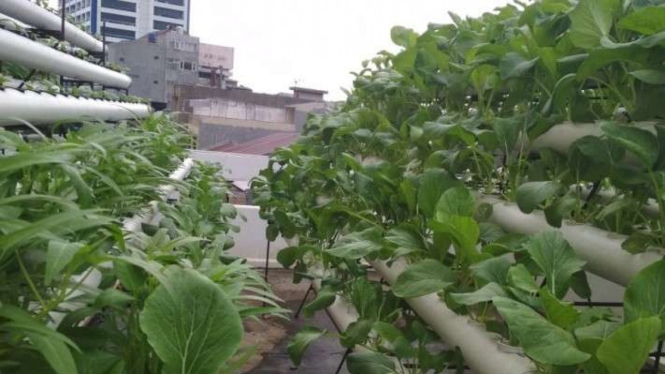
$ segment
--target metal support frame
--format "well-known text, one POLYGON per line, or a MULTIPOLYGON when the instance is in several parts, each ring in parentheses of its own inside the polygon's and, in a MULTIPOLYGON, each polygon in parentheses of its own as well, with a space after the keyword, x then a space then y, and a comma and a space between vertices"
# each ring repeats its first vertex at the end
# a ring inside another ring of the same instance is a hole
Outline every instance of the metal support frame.
MULTIPOLYGON (((65 36, 66 14, 66 0, 61 0, 61 25, 60 38, 59 38, 61 43, 65 40, 65 36)), ((63 88, 64 86, 64 78, 61 74, 60 79, 60 84, 63 88)))
POLYGON ((28 75, 23 79, 21 83, 18 87, 17 89, 20 90, 24 87, 25 83, 31 79, 34 75, 36 72, 36 70, 32 69, 28 75))
MULTIPOLYGON (((301 312, 309 296, 312 291, 315 295, 317 293, 312 284, 311 282, 299 305, 295 314, 294 315, 294 319, 298 319, 301 312)), ((335 374, 339 374, 348 356, 352 351, 352 349, 347 349, 343 355, 341 360, 338 365, 334 373, 335 374)), ((344 332, 341 329, 337 324, 330 313, 327 308, 323 309, 339 335, 344 332)))
POLYGON ((301 312, 310 293, 313 291, 315 292, 313 285, 310 282, 310 285, 305 294, 301 302, 300 303, 298 308, 295 314, 294 315, 294 319, 298 319, 301 312))

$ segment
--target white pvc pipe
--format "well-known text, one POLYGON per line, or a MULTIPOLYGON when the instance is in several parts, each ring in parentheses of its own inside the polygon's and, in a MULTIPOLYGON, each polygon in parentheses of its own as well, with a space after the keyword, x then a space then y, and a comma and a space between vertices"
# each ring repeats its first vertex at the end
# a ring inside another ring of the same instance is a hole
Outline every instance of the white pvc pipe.
MULTIPOLYGON (((448 308, 436 293, 420 297, 404 299, 411 307, 448 345, 461 348, 465 363, 477 374, 520 374, 535 373, 536 369, 532 362, 526 357, 513 353, 507 353, 500 350, 495 338, 482 327, 474 323, 468 316, 458 315, 448 308)), ((406 267, 404 260, 396 260, 390 268, 385 261, 373 261, 372 265, 391 286, 406 267)))
MULTIPOLYGON (((588 123, 578 124, 567 122, 556 125, 546 132, 534 140, 531 144, 531 148, 536 150, 541 149, 548 148, 552 149, 561 154, 567 154, 571 145, 576 141, 586 136, 602 137, 603 133, 598 123, 588 123)), ((625 126, 635 127, 656 134, 655 124, 651 122, 644 122, 631 124, 625 126)), ((631 164, 638 165, 642 165, 635 156, 630 153, 626 155, 626 161, 631 164)))
POLYGON ((72 96, 56 95, 31 91, 20 91, 12 89, 0 89, 0 125, 14 125, 21 124, 25 121, 35 125, 51 124, 61 121, 73 120, 74 121, 89 120, 116 121, 147 117, 150 113, 150 107, 144 104, 110 101, 94 99, 78 98, 72 96))
MULTIPOLYGON (((124 221, 123 228, 126 231, 135 233, 140 231, 142 223, 146 223, 152 221, 153 217, 159 213, 157 202, 153 201, 144 209, 130 218, 124 221)), ((186 158, 178 168, 169 175, 169 178, 175 181, 182 181, 190 174, 194 164, 194 160, 190 158, 186 158)), ((168 195, 174 191, 174 187, 171 185, 164 185, 159 187, 160 192, 163 196, 168 197, 168 195)))
MULTIPOLYGON (((337 295, 333 303, 326 308, 328 311, 336 326, 343 332, 347 330, 350 324, 358 320, 359 315, 354 306, 348 303, 341 297, 337 295)), ((318 293, 321 288, 321 279, 315 279, 312 282, 313 289, 318 293)))
MULTIPOLYGON (((28 0, 0 0, 0 12, 8 16, 16 19, 39 29, 53 31, 61 31, 61 17, 28 0)), ((65 40, 74 45, 92 52, 103 52, 103 43, 71 23, 65 22, 65 40)))
POLYGON ((548 224, 542 212, 536 210, 530 214, 522 213, 515 204, 506 202, 494 197, 482 196, 479 201, 491 204, 494 209, 490 220, 506 231, 528 235, 550 230, 559 230, 570 244, 580 258, 587 262, 586 269, 599 276, 622 286, 626 286, 631 279, 645 267, 661 259, 662 255, 652 252, 647 252, 639 254, 631 254, 623 250, 621 246, 622 242, 628 238, 626 236, 612 233, 584 224, 578 224, 563 221, 561 229, 554 228, 548 224))
POLYGON ((116 88, 128 88, 131 84, 131 78, 124 74, 99 66, 62 52, 9 31, 0 29, 0 60, 15 63, 28 68, 60 75, 75 79, 97 83, 116 88))

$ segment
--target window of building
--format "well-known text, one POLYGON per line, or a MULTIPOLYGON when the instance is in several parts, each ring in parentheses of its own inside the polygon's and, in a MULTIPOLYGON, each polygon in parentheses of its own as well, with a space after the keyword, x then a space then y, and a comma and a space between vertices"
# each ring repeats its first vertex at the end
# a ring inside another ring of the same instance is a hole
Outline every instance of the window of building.
POLYGON ((167 67, 172 70, 176 70, 180 69, 181 63, 181 61, 176 59, 172 59, 171 58, 167 59, 167 67))
POLYGON ((154 56, 154 60, 159 60, 159 56, 154 56))
POLYGON ((176 50, 191 52, 195 52, 196 50, 196 43, 192 43, 179 41, 170 41, 169 43, 169 47, 176 50))
POLYGON ((134 40, 135 38, 135 31, 125 30, 109 27, 102 27, 101 30, 102 33, 106 33, 107 38, 108 37, 112 37, 129 40, 134 40))
POLYGON ((127 11, 136 12, 136 5, 135 3, 119 0, 102 0, 102 7, 104 7, 114 9, 127 11))
POLYGON ((176 27, 183 26, 178 24, 167 22, 159 21, 155 20, 153 23, 153 28, 157 30, 175 29, 176 27))
POLYGON ((153 84, 159 84, 159 83, 156 79, 155 81, 154 79, 153 84))
POLYGON ((196 63, 184 61, 182 62, 181 63, 181 70, 190 71, 196 71, 196 63))
POLYGON ((183 11, 170 9, 159 7, 154 7, 154 12, 155 16, 159 16, 176 19, 182 20, 184 17, 184 13, 183 11))
POLYGON ((156 2, 164 3, 174 5, 184 5, 184 0, 156 0, 156 2))
POLYGON ((135 17, 133 17, 104 12, 101 12, 101 21, 103 22, 105 21, 118 24, 134 26, 136 23, 135 17))
POLYGON ((120 57, 119 60, 120 62, 124 62, 125 60, 125 58, 124 57, 120 57))

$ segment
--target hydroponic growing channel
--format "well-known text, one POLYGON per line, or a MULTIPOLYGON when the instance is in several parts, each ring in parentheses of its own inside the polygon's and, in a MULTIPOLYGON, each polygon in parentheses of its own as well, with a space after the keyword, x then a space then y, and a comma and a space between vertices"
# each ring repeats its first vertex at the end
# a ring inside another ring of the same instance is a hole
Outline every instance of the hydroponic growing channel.
MULTIPOLYGON (((344 106, 335 114, 311 118, 298 142, 273 154, 268 167, 252 185, 268 224, 267 237, 298 238, 297 244, 277 254, 282 265, 294 268, 296 283, 308 277, 323 285, 316 298, 304 307, 309 313, 330 306, 340 298, 355 307, 358 317, 339 337, 346 347, 363 346, 371 351, 350 353, 347 366, 351 373, 426 373, 467 366, 475 373, 580 373, 619 374, 658 373, 662 353, 665 263, 662 259, 665 235, 665 135, 661 100, 665 85, 661 56, 665 50, 665 13, 660 2, 567 0, 510 5, 474 19, 451 15, 453 24, 431 24, 423 35, 402 27, 392 29, 392 40, 403 49, 397 54, 384 53, 365 63, 344 106), (615 300, 598 300, 598 278, 626 288, 615 300)), ((307 327, 293 340, 291 354, 297 364, 310 342, 326 332, 307 327)))

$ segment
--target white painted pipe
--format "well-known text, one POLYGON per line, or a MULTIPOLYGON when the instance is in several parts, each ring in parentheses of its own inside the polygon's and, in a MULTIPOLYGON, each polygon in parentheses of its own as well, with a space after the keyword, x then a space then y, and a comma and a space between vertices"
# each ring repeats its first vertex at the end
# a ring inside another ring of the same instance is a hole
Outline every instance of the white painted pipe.
MULTIPOLYGON (((124 221, 123 225, 124 231, 135 233, 140 231, 142 223, 147 223, 153 220, 153 219, 159 212, 158 206, 156 201, 153 201, 144 209, 130 218, 124 221)), ((194 160, 191 158, 186 158, 178 168, 169 175, 169 178, 175 181, 183 181, 190 174, 194 164, 194 160)), ((174 191, 174 187, 171 185, 164 185, 159 188, 161 193, 164 197, 168 197, 168 195, 174 191)))
MULTIPOLYGON (((0 3, 0 12, 8 16, 16 19, 39 29, 53 31, 61 31, 61 17, 28 0, 2 0, 0 3)), ((65 22, 65 40, 70 43, 91 52, 103 52, 103 43, 84 31, 69 22, 65 22)))
MULTIPOLYGON (((598 123, 589 123, 577 124, 569 122, 565 122, 556 125, 546 132, 534 140, 531 144, 531 148, 537 150, 547 148, 552 149, 561 154, 567 154, 571 145, 576 141, 586 136, 602 137, 603 133, 598 123)), ((631 127, 635 127, 656 134, 655 124, 651 122, 643 122, 641 123, 636 123, 624 126, 631 127)), ((633 165, 639 166, 641 164, 637 158, 631 154, 627 154, 625 161, 633 165)))
POLYGON ((542 212, 536 210, 530 214, 522 213, 516 205, 494 197, 483 195, 479 201, 491 204, 494 209, 490 220, 506 231, 528 235, 550 230, 559 230, 570 244, 580 258, 587 262, 586 269, 599 276, 622 286, 626 286, 631 279, 645 267, 661 259, 662 255, 652 252, 647 252, 639 254, 631 254, 623 250, 621 246, 622 242, 628 238, 626 236, 612 233, 584 224, 563 222, 560 229, 554 228, 548 224, 542 212))
POLYGON ((22 92, 14 89, 0 89, 0 125, 14 125, 21 124, 25 121, 35 125, 51 124, 61 121, 71 120, 75 121, 88 120, 116 121, 147 117, 151 111, 148 105, 142 104, 81 98, 77 98, 73 96, 57 95, 27 91, 22 92))
POLYGON ((0 29, 0 60, 15 63, 28 68, 51 73, 85 81, 89 81, 116 88, 128 88, 132 81, 129 76, 83 60, 67 54, 9 31, 0 29))
MULTIPOLYGON (((465 362, 475 374, 524 374, 537 372, 536 368, 528 358, 514 353, 507 353, 500 350, 495 338, 482 327, 474 323, 468 316, 458 315, 448 308, 436 293, 424 296, 404 299, 411 307, 448 345, 461 348, 465 362)), ((405 271, 406 265, 403 260, 397 260, 389 267, 385 261, 372 261, 372 265, 387 282, 392 285, 401 272, 405 271)))
MULTIPOLYGON (((341 297, 337 295, 334 302, 330 306, 326 307, 335 324, 340 330, 342 332, 347 330, 350 324, 358 320, 359 315, 354 306, 348 303, 341 297)), ((317 293, 321 290, 321 280, 318 278, 312 281, 312 286, 317 293)))
POLYGON ((9 17, 3 14, 0 14, 0 26, 5 29, 12 31, 16 31, 23 30, 30 27, 22 22, 21 22, 14 18, 9 17))

